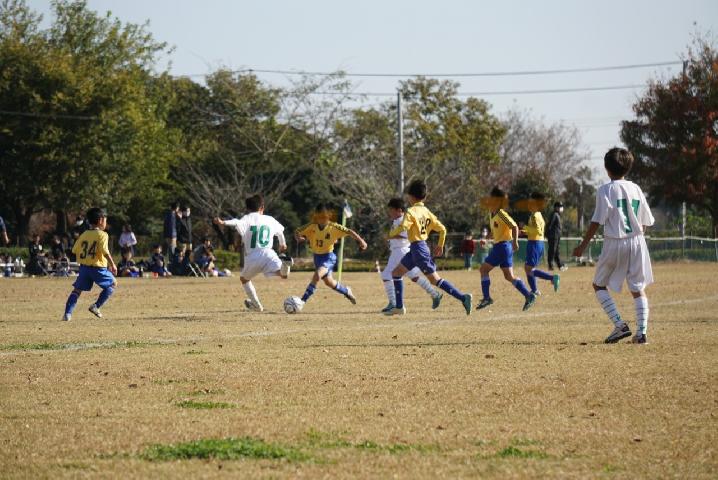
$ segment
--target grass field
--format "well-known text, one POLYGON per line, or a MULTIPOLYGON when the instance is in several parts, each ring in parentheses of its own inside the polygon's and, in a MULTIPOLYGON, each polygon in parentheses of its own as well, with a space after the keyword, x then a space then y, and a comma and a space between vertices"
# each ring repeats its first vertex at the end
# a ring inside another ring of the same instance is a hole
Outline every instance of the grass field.
MULTIPOLYGON (((259 280, 256 286, 269 312, 258 314, 244 312, 239 279, 124 279, 99 321, 85 310, 97 292, 82 297, 72 322, 59 322, 71 282, 67 279, 0 279, 0 478, 156 477, 353 478, 540 478, 714 478, 718 477, 718 264, 656 264, 657 283, 648 290, 651 306, 648 346, 601 343, 611 329, 590 288, 591 268, 574 268, 564 273, 561 292, 554 294, 546 283, 536 307, 523 314, 521 297, 495 272, 493 309, 465 316, 458 302, 447 298, 438 311, 431 311, 429 298, 415 285, 407 285, 407 316, 386 318, 376 313, 386 302, 376 273, 345 274, 360 302, 355 307, 323 286, 299 316, 281 313, 281 299, 303 291, 310 274, 297 272, 287 282, 259 280)), ((480 298, 479 272, 446 272, 446 277, 480 298)), ((633 304, 627 291, 615 297, 624 316, 634 326, 633 304)))

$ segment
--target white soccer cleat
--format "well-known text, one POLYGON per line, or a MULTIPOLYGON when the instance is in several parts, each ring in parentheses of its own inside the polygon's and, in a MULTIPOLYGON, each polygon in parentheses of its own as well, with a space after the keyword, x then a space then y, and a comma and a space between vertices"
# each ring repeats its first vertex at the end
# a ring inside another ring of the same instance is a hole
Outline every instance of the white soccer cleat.
POLYGON ((344 295, 352 304, 356 305, 357 302, 350 287, 347 286, 346 289, 347 289, 347 293, 344 295))
POLYGON ((62 318, 62 321, 70 321, 72 316, 71 314, 65 313, 62 318))
POLYGON ((103 316, 101 312, 97 306, 95 305, 97 304, 93 304, 89 307, 88 311, 94 315, 98 318, 103 318, 103 316))
POLYGON ((255 302, 249 299, 245 299, 244 302, 245 305, 248 310, 253 311, 261 312, 263 311, 263 307, 260 302, 255 302))

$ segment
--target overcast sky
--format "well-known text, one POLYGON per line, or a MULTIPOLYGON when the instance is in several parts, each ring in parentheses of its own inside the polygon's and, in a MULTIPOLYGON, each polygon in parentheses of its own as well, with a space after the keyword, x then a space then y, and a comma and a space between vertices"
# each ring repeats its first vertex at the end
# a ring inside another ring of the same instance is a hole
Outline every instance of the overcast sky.
MULTIPOLYGON (((349 73, 382 73, 419 74, 506 72, 584 68, 678 61, 696 32, 717 32, 718 1, 710 0, 497 1, 419 0, 310 1, 152 0, 88 0, 89 7, 100 12, 110 11, 124 21, 139 23, 149 21, 149 29, 156 39, 174 46, 171 71, 175 75, 204 74, 221 67, 311 71, 333 71, 341 69, 349 73)), ((619 121, 631 117, 631 106, 641 87, 590 92, 494 95, 481 96, 491 103, 498 115, 515 105, 549 121, 563 120, 579 127, 592 158, 592 167, 599 166, 605 149, 620 144, 619 121)), ((681 65, 668 66, 601 72, 467 78, 457 78, 462 92, 492 92, 642 85, 650 78, 676 75, 681 65)), ((356 91, 376 93, 395 92, 399 78, 355 78, 356 91)), ((49 1, 28 0, 29 5, 49 18, 49 1)), ((280 85, 287 83, 285 75, 259 74, 261 79, 280 85)), ((371 97, 368 103, 385 100, 371 97)))

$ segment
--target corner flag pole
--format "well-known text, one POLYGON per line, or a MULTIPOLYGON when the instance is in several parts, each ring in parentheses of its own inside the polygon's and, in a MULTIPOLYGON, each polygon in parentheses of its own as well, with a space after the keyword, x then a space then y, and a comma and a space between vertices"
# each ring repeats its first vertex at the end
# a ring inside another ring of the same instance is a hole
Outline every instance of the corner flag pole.
MULTIPOLYGON (((345 240, 343 236, 340 241, 339 253, 338 257, 338 261, 337 282, 340 282, 341 280, 343 268, 343 256, 345 240)), ((341 224, 344 228, 346 225, 346 220, 352 216, 352 212, 346 199, 345 198, 342 208, 342 213, 341 224)))

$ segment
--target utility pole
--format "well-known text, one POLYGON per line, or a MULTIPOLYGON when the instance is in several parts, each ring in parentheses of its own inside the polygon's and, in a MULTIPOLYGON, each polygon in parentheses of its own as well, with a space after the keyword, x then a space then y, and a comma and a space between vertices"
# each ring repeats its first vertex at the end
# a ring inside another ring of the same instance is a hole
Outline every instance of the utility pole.
POLYGON ((397 149, 399 168, 399 178, 398 191, 399 197, 403 197, 404 183, 404 161, 403 138, 403 121, 402 100, 401 93, 399 90, 397 93, 397 149))

